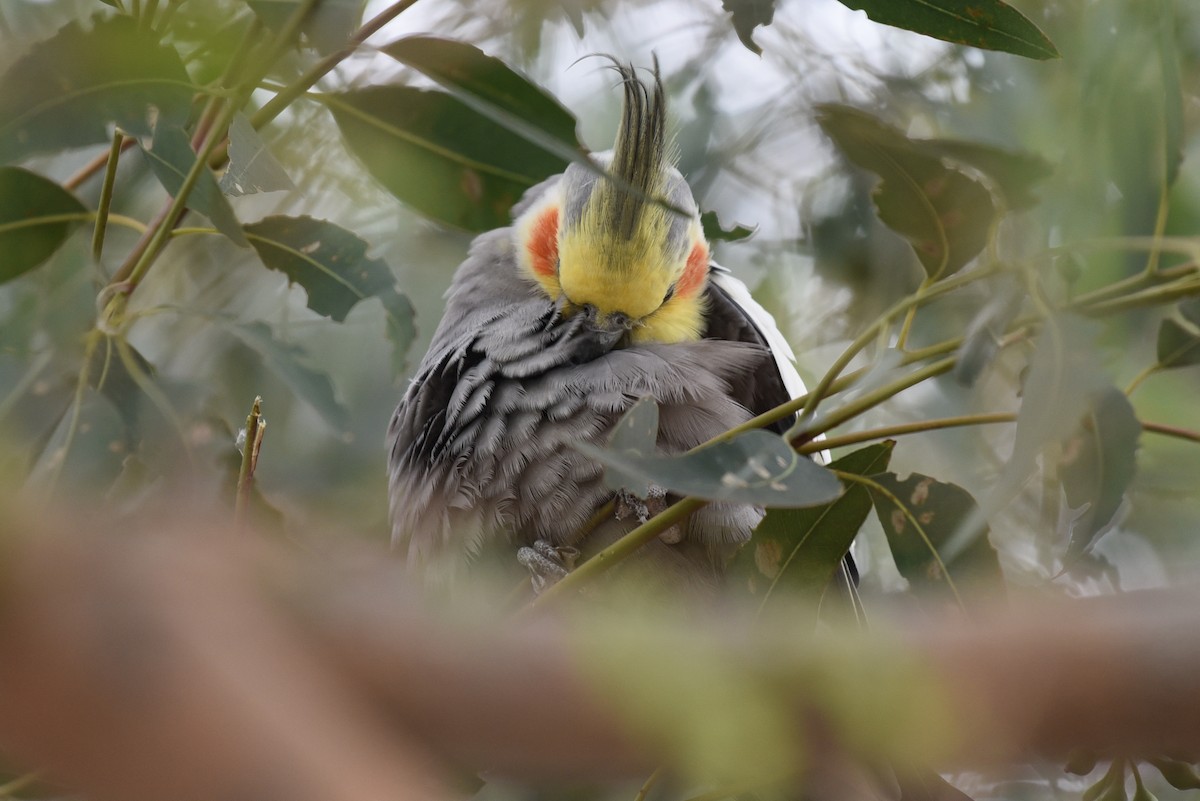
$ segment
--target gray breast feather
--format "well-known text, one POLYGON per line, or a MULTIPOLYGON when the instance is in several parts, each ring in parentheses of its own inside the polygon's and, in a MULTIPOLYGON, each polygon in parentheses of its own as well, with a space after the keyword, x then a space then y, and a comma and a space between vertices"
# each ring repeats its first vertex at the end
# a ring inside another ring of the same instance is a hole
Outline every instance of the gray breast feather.
MULTIPOLYGON (((586 362, 577 358, 578 318, 561 320, 551 301, 517 271, 508 228, 480 236, 453 281, 444 316, 389 428, 389 479, 394 539, 417 565, 444 557, 460 562, 490 538, 504 537, 520 543, 543 538, 559 544, 574 544, 583 523, 613 494, 602 485, 602 469, 570 446, 577 442, 604 443, 613 424, 640 396, 652 396, 660 403, 660 451, 681 452, 751 417, 749 411, 733 397, 731 386, 769 363, 769 355, 759 346, 720 340, 644 345, 615 350, 586 362)), ((744 542, 762 513, 746 506, 715 505, 689 521, 684 544, 744 542)))

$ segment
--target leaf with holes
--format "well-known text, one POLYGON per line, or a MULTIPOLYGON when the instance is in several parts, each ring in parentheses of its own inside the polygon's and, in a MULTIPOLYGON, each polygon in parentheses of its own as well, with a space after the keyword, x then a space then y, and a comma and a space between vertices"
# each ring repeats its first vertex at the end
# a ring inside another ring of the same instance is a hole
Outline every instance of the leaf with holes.
POLYGON ((893 472, 870 477, 879 486, 870 488, 872 499, 898 570, 909 582, 914 592, 945 600, 952 598, 962 603, 978 592, 1003 588, 1003 577, 997 555, 988 538, 988 529, 972 496, 959 486, 916 473, 901 481, 893 472), (955 542, 964 542, 966 546, 952 551, 955 542), (972 531, 960 532, 963 525, 973 525, 972 531))
POLYGON ((1087 507, 1073 522, 1068 554, 1078 554, 1086 550, 1098 533, 1108 525, 1119 508, 1136 472, 1136 453, 1142 428, 1126 395, 1113 386, 1095 395, 1078 431, 1064 443, 1064 454, 1060 467, 1060 477, 1067 501, 1073 509, 1087 507))
POLYGON ((953 274, 983 250, 998 211, 988 190, 982 183, 945 164, 940 156, 931 152, 919 141, 911 140, 897 129, 859 110, 835 104, 819 106, 818 121, 825 132, 852 163, 879 176, 881 180, 872 194, 880 220, 909 241, 929 277, 934 279, 953 274))
POLYGON ((509 224, 509 209, 528 188, 565 169, 568 161, 549 153, 484 116, 446 93, 396 86, 382 86, 323 96, 349 147, 369 171, 390 192, 425 215, 449 225, 471 231, 486 231, 509 224))
POLYGON ((636 457, 584 443, 576 443, 575 447, 606 466, 606 483, 615 490, 631 479, 654 484, 676 493, 712 500, 755 504, 770 507, 792 507, 811 506, 831 501, 840 494, 841 487, 833 473, 804 457, 798 456, 780 436, 759 430, 742 433, 731 440, 715 444, 694 452, 675 456, 636 457))
POLYGON ((1059 54, 1051 40, 1028 19, 1011 6, 999 0, 839 0, 848 8, 864 11, 871 20, 953 43, 1010 53, 1038 60, 1058 58, 1059 54))
POLYGON ((0 283, 10 280, 35 268, 44 262, 60 248, 74 229, 84 221, 81 217, 88 211, 79 200, 56 183, 27 170, 15 167, 0 167, 0 254, 0 283))
POLYGON ((754 29, 759 26, 766 26, 772 24, 775 8, 775 0, 722 0, 722 8, 726 11, 731 13, 731 22, 738 37, 742 44, 752 52, 758 55, 762 55, 762 49, 753 39, 754 29))
POLYGON ((735 222, 732 227, 727 229, 722 226, 716 212, 708 211, 701 214, 701 224, 705 238, 709 243, 721 241, 730 242, 743 240, 753 236, 757 229, 744 226, 735 222))
MULTIPOLYGON (((316 0, 300 24, 299 31, 303 33, 314 48, 323 55, 332 53, 346 46, 350 37, 359 26, 365 0, 316 0)), ((280 31, 301 7, 303 0, 246 0, 248 4, 265 26, 274 31, 280 31)))
MULTIPOLYGON (((860 484, 850 483, 836 499, 823 505, 796 509, 773 508, 769 510, 747 544, 739 553, 735 567, 740 577, 745 579, 752 593, 767 603, 772 597, 787 598, 794 594, 819 594, 830 581, 870 511, 872 504, 868 490, 860 484)), ((860 449, 832 463, 829 469, 862 475, 870 475, 886 470, 894 445, 892 440, 860 449)))
MULTIPOLYGON (((191 146, 190 137, 180 128, 160 128, 156 131, 151 148, 141 147, 151 170, 168 193, 174 195, 180 190, 197 157, 191 146)), ((243 247, 248 245, 241 226, 227 200, 222 194, 210 169, 205 166, 187 198, 187 207, 206 216, 218 230, 236 244, 243 247)))
POLYGON ((229 129, 229 164, 218 185, 225 195, 240 196, 264 192, 291 190, 297 188, 284 169, 270 152, 266 145, 245 116, 239 113, 234 118, 229 129))
POLYGON ((113 124, 134 135, 147 136, 152 132, 151 119, 158 125, 182 125, 187 118, 194 89, 178 54, 150 31, 140 30, 132 18, 118 16, 95 21, 88 30, 75 21, 16 61, 0 79, 0 162, 9 162, 31 155, 112 141, 109 126, 113 124))

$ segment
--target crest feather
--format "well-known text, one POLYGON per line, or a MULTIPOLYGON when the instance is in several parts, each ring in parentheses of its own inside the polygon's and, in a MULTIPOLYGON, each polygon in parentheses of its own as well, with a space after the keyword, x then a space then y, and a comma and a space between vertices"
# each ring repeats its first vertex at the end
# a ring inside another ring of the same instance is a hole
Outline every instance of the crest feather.
POLYGON ((632 238, 648 199, 661 193, 661 184, 666 156, 666 119, 665 98, 656 57, 653 69, 653 83, 649 86, 638 77, 634 67, 612 58, 614 68, 620 75, 624 90, 622 113, 616 139, 611 171, 637 191, 621 188, 609 183, 604 190, 609 196, 608 210, 611 215, 612 230, 627 239, 632 238))

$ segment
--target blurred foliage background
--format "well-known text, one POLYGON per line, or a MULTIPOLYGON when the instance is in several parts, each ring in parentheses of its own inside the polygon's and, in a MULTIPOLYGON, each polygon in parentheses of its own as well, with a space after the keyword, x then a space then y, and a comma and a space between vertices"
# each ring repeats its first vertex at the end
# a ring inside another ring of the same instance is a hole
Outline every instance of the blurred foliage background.
MULTIPOLYGON (((995 271, 922 305, 903 335, 912 351, 969 334, 958 372, 934 377, 846 422, 835 434, 971 414, 1016 412, 1031 417, 1026 469, 1016 472, 1012 424, 918 431, 897 441, 889 470, 947 479, 980 501, 1006 584, 1041 592, 1094 593, 1191 580, 1199 558, 1200 311, 1194 304, 1199 221, 1200 7, 1170 0, 1013 1, 1057 49, 1058 59, 972 48, 874 22, 836 0, 749 3, 688 0, 534 0, 413 2, 297 98, 285 91, 391 3, 327 0, 291 31, 298 2, 284 0, 5 0, 0 8, 0 271, 0 475, 6 484, 62 502, 133 512, 182 487, 232 509, 238 434, 256 395, 269 422, 257 472, 257 521, 284 538, 331 530, 384 542, 387 537, 384 438, 388 419, 440 316, 441 297, 474 232, 500 223, 522 188, 560 170, 579 145, 596 152, 610 146, 620 104, 611 73, 588 54, 609 53, 638 65, 661 64, 679 156, 701 208, 755 233, 717 243, 714 257, 748 282, 788 335, 810 386, 885 309, 958 269, 995 271), (945 166, 988 189, 981 217, 969 198, 949 209, 980 224, 978 245, 940 275, 875 207, 880 174, 870 154, 888 150, 945 166), (224 108, 244 110, 232 127, 234 178, 202 177, 180 229, 144 268, 136 265, 141 226, 152 224, 193 163, 163 132, 173 125, 197 147, 224 108), (1117 302, 1086 325, 1065 319, 1054 378, 1087 396, 1023 387, 1045 349, 1033 334, 992 347, 1019 319, 1060 320, 1056 311, 1086 297, 1117 302), (395 44, 417 33, 471 44, 545 90, 539 97, 482 61, 492 117, 433 88, 460 80, 448 45, 395 44), (1076 430, 1103 432, 1087 459, 1123 463, 1087 500, 1103 519, 1081 525, 1066 465, 1076 430), (353 295, 303 273, 304 237, 338 248, 353 295), (112 180, 110 223, 98 259, 92 234, 115 124, 129 134, 112 180), (71 92, 106 71, 167 76, 137 95, 71 92), (408 146, 413 137, 504 168, 477 184, 446 168, 433 148, 408 146), (1096 398, 1112 386, 1129 398, 1111 428, 1096 398), (990 146, 988 163, 938 144, 947 140, 990 146), (1170 434, 1127 432, 1125 408, 1170 434), (365 120, 385 118, 409 136, 383 136, 365 120), (868 111, 874 133, 865 136, 845 107, 868 111), (21 240, 21 220, 37 218, 37 236, 21 240), (203 87, 229 105, 192 98, 203 87)), ((889 604, 914 576, 885 540, 886 509, 866 522, 862 558, 867 603, 889 604)), ((885 334, 849 366, 880 364, 874 387, 897 369, 885 334)), ((896 337, 903 315, 884 328, 896 337)))

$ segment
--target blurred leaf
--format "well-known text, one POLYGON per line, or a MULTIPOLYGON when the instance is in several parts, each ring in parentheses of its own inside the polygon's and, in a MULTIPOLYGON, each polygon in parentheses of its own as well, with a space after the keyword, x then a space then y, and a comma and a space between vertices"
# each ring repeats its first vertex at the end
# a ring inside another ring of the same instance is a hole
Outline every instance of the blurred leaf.
MULTIPOLYGON (((315 49, 324 56, 346 46, 350 37, 359 26, 365 0, 316 0, 312 9, 308 11, 299 28, 315 49)), ((302 0, 246 0, 248 4, 265 26, 274 31, 281 30, 301 6, 302 0)))
POLYGON ((927 767, 901 769, 896 767, 896 777, 900 792, 900 801, 974 801, 971 797, 954 786, 935 771, 927 767))
POLYGON ((484 231, 509 224, 509 209, 526 189, 566 168, 566 162, 483 116, 449 94, 388 85, 323 96, 350 148, 377 180, 401 200, 433 219, 471 231, 484 231))
MULTIPOLYGON (((820 506, 797 509, 774 508, 769 510, 738 557, 736 568, 749 582, 752 593, 763 598, 764 603, 779 589, 818 594, 830 581, 871 509, 871 497, 862 484, 849 484, 836 500, 820 506)), ((894 445, 892 440, 860 449, 832 463, 829 469, 864 475, 869 475, 886 470, 894 445)))
MULTIPOLYGON (((89 373, 89 385, 110 400, 131 432, 136 432, 138 417, 144 394, 118 352, 113 338, 107 338, 93 352, 89 373)), ((135 367, 148 377, 155 373, 154 367, 132 345, 126 344, 127 351, 134 361, 135 367)))
POLYGON ((1000 340, 1018 313, 1024 298, 1023 290, 1017 282, 1010 280, 995 288, 991 298, 968 326, 958 353, 958 359, 954 369, 954 378, 963 386, 973 386, 985 369, 992 363, 999 348, 1000 340))
POLYGON ((1081 428, 1065 445, 1065 451, 1060 467, 1060 479, 1070 507, 1078 509, 1087 503, 1088 508, 1072 525, 1069 553, 1078 554, 1087 549, 1097 534, 1109 524, 1119 507, 1136 471, 1135 457, 1142 428, 1126 395, 1113 386, 1092 397, 1091 407, 1083 419, 1081 428))
POLYGON ((113 123, 134 136, 150 136, 152 118, 160 126, 185 124, 194 90, 176 51, 160 43, 155 33, 139 30, 131 18, 119 16, 95 21, 90 31, 75 21, 13 64, 0 80, 0 162, 12 161, 33 154, 108 142, 113 138, 108 126, 113 123))
POLYGON ((272 155, 264 142, 243 114, 239 113, 234 117, 229 130, 229 165, 219 181, 219 187, 224 194, 233 196, 296 189, 295 185, 281 165, 272 155))
POLYGON ((1005 149, 977 142, 941 138, 916 141, 931 154, 962 163, 983 173, 992 181, 1003 196, 1004 202, 1009 210, 1025 210, 1039 203, 1032 190, 1052 173, 1053 168, 1045 159, 1030 153, 1005 149))
POLYGON ((1093 751, 1086 749, 1075 749, 1068 756, 1067 762, 1064 766, 1064 771, 1081 776, 1086 776, 1094 770, 1097 762, 1098 757, 1093 751))
POLYGON ((1193 765, 1179 760, 1164 758, 1155 758, 1148 760, 1162 775, 1165 780, 1173 787, 1180 790, 1189 790, 1200 789, 1200 776, 1193 765))
POLYGON ((1200 331, 1167 317, 1160 324, 1157 341, 1157 364, 1164 368, 1173 368, 1184 367, 1200 364, 1200 331))
MULTIPOLYGON (((651 397, 643 397, 638 400, 620 419, 611 431, 608 447, 610 451, 631 458, 638 459, 654 456, 657 449, 659 418, 659 408, 657 402, 651 397)), ((609 468, 613 471, 612 482, 621 481, 621 488, 629 491, 639 498, 648 498, 650 493, 650 482, 639 476, 622 474, 618 468, 609 468)))
POLYGON ((1159 2, 1157 12, 1157 51, 1160 61, 1162 84, 1162 136, 1163 178, 1166 187, 1172 186, 1177 178, 1184 155, 1184 130, 1183 113, 1184 99, 1180 76, 1179 52, 1176 43, 1178 32, 1174 3, 1159 2))
POLYGON ((897 129, 859 110, 835 104, 824 104, 819 107, 818 122, 850 162, 881 177, 873 195, 879 217, 889 227, 906 238, 913 247, 928 276, 938 278, 953 274, 979 253, 984 247, 997 212, 990 193, 981 183, 950 167, 923 142, 910 139, 897 129))
POLYGON ((998 0, 839 0, 848 8, 865 11, 870 20, 957 44, 1005 52, 1041 60, 1056 58, 1060 55, 1054 45, 1041 30, 1014 8, 998 0))
POLYGON ((722 8, 732 14, 732 24, 739 39, 744 46, 752 52, 758 55, 762 55, 762 50, 753 39, 752 35, 755 28, 760 25, 766 26, 771 24, 775 9, 775 0, 722 0, 722 8))
POLYGON ((701 214, 701 224, 705 238, 709 243, 721 241, 732 242, 749 238, 756 232, 756 228, 751 228, 735 223, 732 228, 728 229, 723 228, 715 211, 708 211, 701 214))
MULTIPOLYGON (((149 167, 169 194, 176 195, 197 157, 192 148, 189 135, 179 128, 160 126, 155 133, 152 145, 149 149, 141 146, 149 167)), ((215 228, 236 244, 243 247, 249 244, 231 206, 222 194, 210 169, 206 165, 187 198, 187 207, 204 215, 212 222, 215 228)))
POLYGON ((576 119, 555 98, 499 60, 464 42, 428 36, 410 36, 398 40, 382 48, 382 52, 430 77, 478 112, 551 152, 569 160, 581 151, 576 132, 576 119))
POLYGON ((1070 314, 1046 320, 1038 337, 1024 382, 1022 402, 1018 412, 1013 451, 1007 463, 994 483, 994 488, 988 500, 989 508, 1005 503, 1019 491, 1032 471, 1045 444, 1060 441, 1063 430, 1070 430, 1088 410, 1094 394, 1108 387, 1109 381, 1100 368, 1100 358, 1093 345, 1094 324, 1070 314))
POLYGON ((29 480, 31 486, 42 487, 53 476, 60 462, 64 462, 58 486, 75 489, 84 488, 100 490, 108 487, 120 473, 123 461, 131 446, 127 429, 118 410, 109 399, 87 387, 84 392, 73 434, 67 446, 72 424, 73 410, 71 404, 62 415, 33 466, 29 480))
POLYGON ((1084 791, 1081 797, 1082 801, 1125 801, 1126 797, 1125 788, 1125 759, 1114 759, 1105 774, 1095 783, 1084 791))
POLYGON ((901 481, 893 472, 871 477, 894 498, 872 487, 871 496, 898 570, 916 593, 951 594, 961 602, 968 589, 993 589, 1003 587, 1003 577, 996 552, 989 541, 988 530, 971 495, 959 486, 916 473, 901 481), (965 540, 968 544, 956 552, 949 551, 953 541, 965 540), (964 525, 976 526, 964 536, 959 530, 964 525), (920 524, 919 530, 909 515, 920 524))
POLYGON ((709 446, 695 452, 674 456, 635 457, 580 442, 573 446, 606 466, 606 483, 617 490, 631 479, 653 483, 677 493, 708 499, 756 504, 769 507, 811 506, 832 500, 840 494, 841 486, 834 474, 805 457, 798 456, 780 436, 759 430, 742 433, 732 440, 709 446))
POLYGON ((298 397, 311 405, 332 428, 343 433, 349 425, 349 413, 336 399, 332 384, 327 374, 318 371, 304 364, 307 354, 299 345, 278 340, 269 326, 259 322, 244 324, 229 324, 226 329, 261 357, 265 366, 278 376, 298 397))
POLYGON ((1194 325, 1200 328, 1200 298, 1189 300, 1180 303, 1178 308, 1183 318, 1194 325))
POLYGON ((0 283, 10 280, 40 265, 62 246, 71 233, 84 220, 63 220, 60 216, 84 214, 87 210, 81 202, 56 183, 27 170, 15 167, 0 167, 0 254, 0 283))

